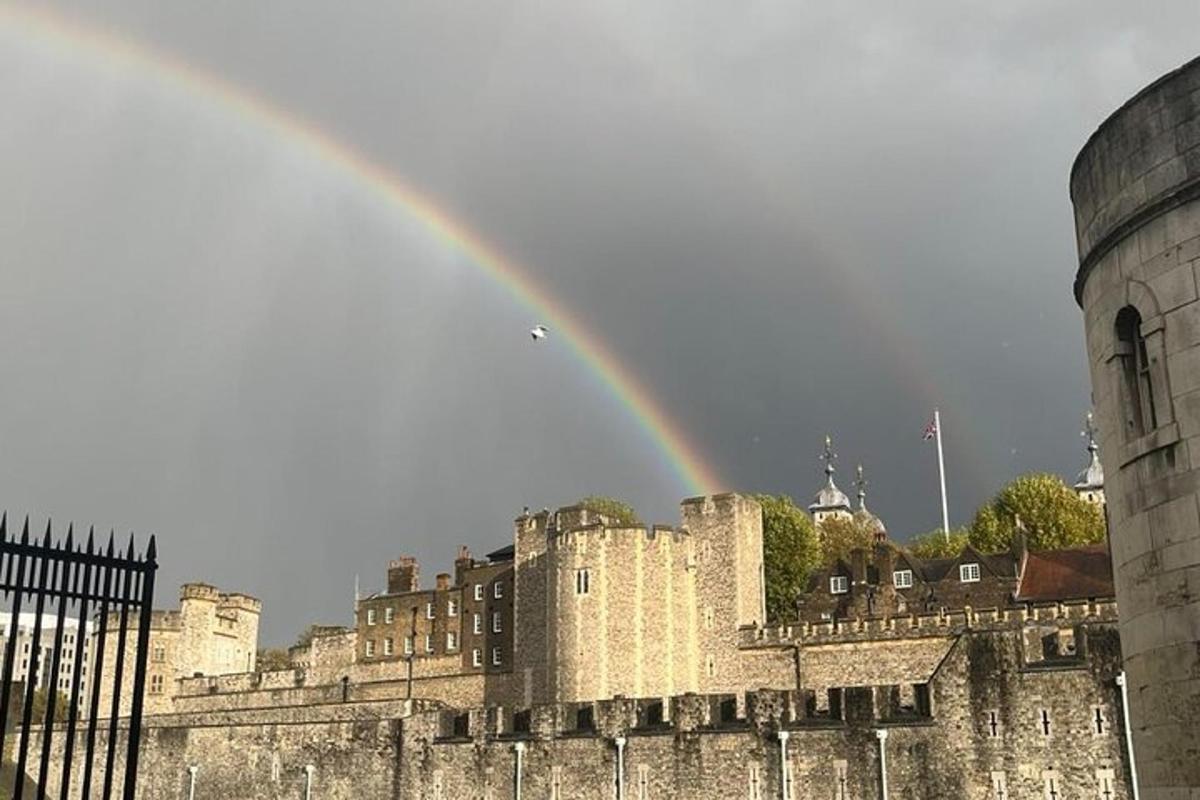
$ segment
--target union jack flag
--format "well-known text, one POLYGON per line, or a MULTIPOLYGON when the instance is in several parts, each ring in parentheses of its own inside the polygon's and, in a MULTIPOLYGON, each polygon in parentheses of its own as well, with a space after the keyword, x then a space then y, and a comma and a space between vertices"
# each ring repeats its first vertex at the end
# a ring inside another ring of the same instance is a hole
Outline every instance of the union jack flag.
POLYGON ((927 441, 933 439, 937 433, 938 429, 936 420, 931 420, 924 429, 923 440, 927 441))

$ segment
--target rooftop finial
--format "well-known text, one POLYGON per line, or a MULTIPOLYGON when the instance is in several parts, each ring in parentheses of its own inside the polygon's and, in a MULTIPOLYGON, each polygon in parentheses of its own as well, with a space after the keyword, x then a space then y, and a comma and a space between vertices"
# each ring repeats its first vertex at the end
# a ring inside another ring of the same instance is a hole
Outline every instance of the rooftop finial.
POLYGON ((859 464, 856 469, 856 479, 854 484, 857 488, 857 494, 859 506, 859 510, 866 511, 865 503, 866 489, 869 483, 865 478, 863 466, 859 464))
POLYGON ((1087 449, 1094 457, 1098 450, 1098 446, 1095 440, 1095 436, 1097 429, 1095 425, 1093 412, 1089 411, 1086 416, 1085 430, 1081 432, 1081 436, 1086 436, 1088 441, 1087 449))
POLYGON ((836 470, 833 463, 838 457, 833 449, 831 436, 826 435, 824 445, 824 450, 820 458, 825 462, 824 471, 827 477, 827 485, 833 487, 833 476, 836 470))
POLYGON ((1104 472, 1098 456, 1099 448, 1095 438, 1098 431, 1093 414, 1090 410, 1086 417, 1085 428, 1081 433, 1087 440, 1087 449, 1089 453, 1089 463, 1077 477, 1075 487, 1076 491, 1088 497, 1098 496, 1104 485, 1104 472))

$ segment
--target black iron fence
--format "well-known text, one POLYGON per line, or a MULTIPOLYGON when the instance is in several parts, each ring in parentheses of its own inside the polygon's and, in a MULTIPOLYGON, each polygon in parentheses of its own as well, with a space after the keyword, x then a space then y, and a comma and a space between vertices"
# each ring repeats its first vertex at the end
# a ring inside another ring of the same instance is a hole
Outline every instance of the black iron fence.
POLYGON ((85 542, 77 542, 72 528, 57 542, 48 523, 42 541, 30 541, 28 518, 18 539, 9 535, 6 515, 0 522, 0 610, 9 616, 3 635, 3 663, 0 690, 0 798, 110 798, 116 790, 127 800, 134 800, 155 573, 157 568, 155 539, 151 536, 144 553, 135 553, 133 537, 123 552, 116 548, 111 532, 106 545, 96 542, 90 530, 85 542))

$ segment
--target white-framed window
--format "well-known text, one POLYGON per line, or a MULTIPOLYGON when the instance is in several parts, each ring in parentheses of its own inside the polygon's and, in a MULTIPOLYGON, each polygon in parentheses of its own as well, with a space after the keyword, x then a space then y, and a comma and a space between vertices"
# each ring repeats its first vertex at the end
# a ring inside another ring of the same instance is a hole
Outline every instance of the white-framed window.
POLYGON ((375 656, 375 640, 366 640, 365 645, 365 654, 367 658, 375 656))
POLYGON ((896 588, 911 588, 913 585, 913 575, 912 570, 898 570, 893 572, 893 583, 896 588))
POLYGON ((404 651, 406 655, 413 655, 413 648, 414 644, 412 636, 404 636, 404 651))
POLYGON ((586 569, 580 569, 576 571, 575 577, 576 591, 577 595, 585 595, 589 594, 590 588, 590 572, 586 569))
POLYGON ((493 583, 493 597, 496 599, 501 599, 503 596, 503 581, 498 580, 493 583))
POLYGON ((449 631, 446 636, 446 646, 447 650, 456 650, 458 647, 458 636, 457 632, 449 631))
POLYGON ((482 615, 478 613, 473 613, 473 633, 478 635, 483 633, 483 628, 482 615))
POLYGON ((830 594, 840 594, 847 593, 849 582, 847 576, 830 576, 830 594))
POLYGON ((425 653, 431 653, 434 651, 433 636, 432 634, 425 634, 425 653))
POLYGON ((394 640, 390 637, 383 638, 383 654, 386 656, 391 656, 394 652, 394 640))
POLYGON ((483 664, 483 656, 482 649, 478 648, 474 648, 472 651, 472 665, 475 667, 481 667, 483 664))
POLYGON ((478 601, 482 601, 484 598, 484 584, 474 584, 474 600, 478 601))
POLYGON ((502 616, 500 611, 496 611, 492 613, 492 624, 491 628, 493 633, 502 633, 502 616))
POLYGON ((165 661, 165 647, 161 645, 154 646, 153 655, 153 661, 161 663, 165 661))
POLYGON ((448 602, 447 607, 448 617, 456 617, 458 614, 458 604, 456 600, 450 599, 448 602))
POLYGON ((426 603, 426 619, 434 619, 435 615, 435 610, 433 601, 426 603))
POLYGON ((492 663, 495 667, 501 665, 502 661, 502 653, 501 648, 497 647, 492 648, 492 663))
POLYGON ((959 565, 960 577, 960 582, 978 582, 980 579, 980 564, 972 562, 959 565))
POLYGON ((373 608, 369 608, 366 615, 367 625, 376 625, 376 609, 373 608))
POLYGON ((384 611, 384 620, 385 624, 390 624, 394 622, 394 615, 395 609, 392 607, 387 607, 384 611))

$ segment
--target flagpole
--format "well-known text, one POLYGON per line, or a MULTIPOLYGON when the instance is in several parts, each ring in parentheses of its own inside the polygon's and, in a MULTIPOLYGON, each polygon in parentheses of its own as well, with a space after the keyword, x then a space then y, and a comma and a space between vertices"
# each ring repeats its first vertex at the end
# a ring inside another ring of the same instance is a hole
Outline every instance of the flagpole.
POLYGON ((939 410, 935 407, 934 414, 934 425, 936 437, 941 495, 943 530, 946 542, 949 542, 948 506, 947 501, 941 422, 939 410))

